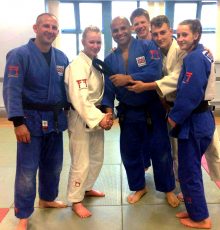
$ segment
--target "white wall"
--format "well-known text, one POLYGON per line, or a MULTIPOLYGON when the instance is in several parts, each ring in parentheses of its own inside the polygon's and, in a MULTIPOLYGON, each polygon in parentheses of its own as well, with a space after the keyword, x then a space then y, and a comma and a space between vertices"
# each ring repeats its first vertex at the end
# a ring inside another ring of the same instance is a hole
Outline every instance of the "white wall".
POLYGON ((0 11, 0 35, 1 33, 0 40, 0 77, 3 77, 4 68, 2 68, 5 64, 5 56, 7 52, 11 49, 21 45, 27 43, 29 38, 34 36, 32 26, 35 22, 37 16, 41 13, 45 12, 45 4, 44 0, 8 0, 3 2, 5 4, 1 4, 0 11))
POLYGON ((4 72, 5 63, 5 59, 7 52, 11 49, 24 44, 28 42, 29 38, 34 36, 32 27, 35 22, 37 16, 45 11, 45 0, 8 0, 3 2, 0 7, 0 94, 1 92, 0 99, 0 108, 4 106, 2 96, 2 80, 4 72))

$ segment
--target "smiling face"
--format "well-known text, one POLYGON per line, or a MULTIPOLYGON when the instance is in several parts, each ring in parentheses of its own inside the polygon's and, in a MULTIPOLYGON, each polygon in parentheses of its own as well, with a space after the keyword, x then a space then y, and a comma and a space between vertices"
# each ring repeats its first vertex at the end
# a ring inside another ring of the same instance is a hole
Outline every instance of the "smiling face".
POLYGON ((137 35, 138 38, 141 39, 150 39, 151 35, 150 37, 150 23, 144 15, 140 15, 142 16, 138 16, 133 19, 132 26, 137 35))
POLYGON ((35 40, 39 48, 47 46, 51 46, 53 42, 56 38, 59 32, 58 28, 58 24, 57 20, 54 16, 45 14, 39 17, 36 23, 33 27, 34 31, 36 34, 36 38, 35 40))
POLYGON ((161 27, 158 27, 154 25, 152 25, 151 30, 152 38, 162 50, 169 50, 170 47, 172 43, 172 39, 173 32, 172 30, 167 23, 163 23, 161 27))
POLYGON ((177 41, 179 46, 181 50, 186 50, 184 51, 189 52, 194 48, 195 44, 199 37, 199 34, 197 32, 193 33, 189 25, 179 25, 177 29, 177 41))
POLYGON ((92 31, 88 31, 85 35, 83 39, 82 38, 82 43, 84 47, 84 50, 83 50, 86 55, 92 59, 97 56, 97 55, 101 48, 101 34, 100 32, 92 31))
POLYGON ((127 46, 129 43, 131 39, 131 27, 128 20, 124 18, 118 17, 114 19, 111 24, 111 28, 112 36, 114 40, 118 45, 120 47, 127 46))

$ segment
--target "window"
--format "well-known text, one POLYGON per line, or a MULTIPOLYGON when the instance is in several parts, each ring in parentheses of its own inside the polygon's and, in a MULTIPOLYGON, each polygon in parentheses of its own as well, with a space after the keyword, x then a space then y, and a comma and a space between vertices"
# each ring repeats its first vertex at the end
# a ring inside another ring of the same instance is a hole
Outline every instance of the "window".
POLYGON ((87 27, 87 26, 92 25, 99 27, 101 30, 102 28, 102 4, 100 3, 81 3, 79 4, 80 16, 80 29, 83 30, 87 27), (96 12, 92 14, 91 15, 91 12, 96 12), (92 18, 91 16, 92 15, 92 18))
MULTIPOLYGON (((82 32, 86 26, 93 25, 98 26, 102 31, 102 36, 103 42, 99 57, 103 58, 110 52, 111 48, 116 46, 112 39, 109 26, 112 19, 118 16, 126 16, 129 20, 131 12, 138 7, 148 10, 151 17, 155 16, 159 14, 163 14, 161 7, 162 5, 159 0, 152 1, 142 0, 126 0, 128 1, 122 0, 99 0, 101 1, 93 0, 60 0, 59 8, 60 16, 60 28, 61 32, 60 41, 61 48, 67 55, 70 60, 71 60, 78 54, 82 47, 81 44, 81 36, 82 32)), ((212 0, 202 1, 204 0, 197 0, 193 1, 189 0, 164 0, 165 8, 165 13, 168 17, 174 29, 174 33, 179 22, 186 19, 200 18, 203 28, 203 34, 200 42, 210 49, 215 57, 215 41, 216 37, 215 35, 217 15, 217 8, 216 1, 212 0)))
POLYGON ((201 16, 201 21, 203 29, 203 33, 201 39, 201 43, 205 46, 210 49, 214 56, 215 58, 216 52, 216 37, 215 30, 216 32, 217 13, 217 9, 216 4, 204 4, 202 5, 201 16))
POLYGON ((216 4, 213 4, 207 5, 206 4, 202 6, 201 15, 201 22, 204 30, 215 30, 216 26, 217 18, 217 9, 216 4))
POLYGON ((112 4, 112 19, 118 16, 123 16, 127 18, 128 19, 130 19, 130 16, 133 11, 133 10, 137 8, 137 2, 133 1, 113 1, 112 4))
POLYGON ((176 3, 174 7, 174 24, 173 28, 176 29, 179 23, 184 20, 187 19, 192 19, 196 18, 196 16, 197 4, 193 3, 176 3))
POLYGON ((59 7, 60 15, 59 19, 60 27, 60 28, 65 29, 74 29, 76 28, 75 24, 74 9, 74 4, 70 3, 66 3, 64 4, 60 4, 60 9, 59 7))
POLYGON ((139 3, 139 7, 147 10, 148 6, 148 2, 146 1, 142 1, 140 2, 139 3))
POLYGON ((60 48, 67 56, 70 62, 71 61, 72 61, 75 56, 76 58, 77 53, 76 40, 76 34, 71 34, 73 33, 68 34, 64 33, 66 34, 61 34, 60 44, 60 48))
POLYGON ((203 29, 202 37, 200 42, 206 47, 210 49, 214 56, 215 56, 216 48, 216 34, 215 36, 217 17, 217 6, 216 1, 204 1, 200 0, 202 1, 191 1, 190 3, 187 1, 173 1, 166 4, 166 14, 169 18, 174 29, 174 34, 176 31, 177 26, 180 22, 186 19, 193 19, 197 18, 200 19, 203 29))
MULTIPOLYGON (((87 26, 92 25, 99 27, 102 31, 102 3, 70 2, 62 2, 59 4, 60 18, 60 27, 61 31, 60 40, 60 47, 65 53, 68 57, 70 61, 74 59, 82 48, 81 40, 82 36, 82 32, 87 26), (96 13, 92 17, 90 16, 92 11, 96 13)), ((103 43, 102 48, 99 54, 100 58, 104 59, 104 37, 102 34, 102 39, 103 43)))

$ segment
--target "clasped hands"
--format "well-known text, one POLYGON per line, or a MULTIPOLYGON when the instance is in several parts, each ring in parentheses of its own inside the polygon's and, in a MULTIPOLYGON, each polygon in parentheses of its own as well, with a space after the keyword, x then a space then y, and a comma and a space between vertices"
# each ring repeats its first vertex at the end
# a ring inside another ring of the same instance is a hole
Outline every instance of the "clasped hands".
POLYGON ((148 87, 147 83, 140 81, 133 80, 131 76, 129 75, 120 74, 117 74, 110 76, 110 78, 109 78, 116 87, 124 86, 130 91, 132 91, 136 93, 140 93, 146 90, 149 90, 148 87))
POLYGON ((104 129, 107 130, 111 129, 111 128, 113 124, 113 117, 112 113, 106 113, 103 119, 100 121, 99 126, 104 129))

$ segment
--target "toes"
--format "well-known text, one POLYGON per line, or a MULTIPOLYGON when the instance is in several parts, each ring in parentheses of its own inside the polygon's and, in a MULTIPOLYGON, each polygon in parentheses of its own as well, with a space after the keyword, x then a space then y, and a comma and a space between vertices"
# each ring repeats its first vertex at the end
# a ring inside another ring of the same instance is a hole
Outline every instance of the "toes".
POLYGON ((80 218, 86 218, 91 216, 92 214, 89 210, 84 207, 82 203, 76 203, 78 204, 73 204, 72 209, 80 218))
POLYGON ((189 216, 187 212, 178 212, 180 213, 176 213, 176 217, 179 218, 188 218, 189 216))

